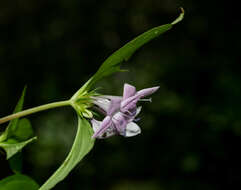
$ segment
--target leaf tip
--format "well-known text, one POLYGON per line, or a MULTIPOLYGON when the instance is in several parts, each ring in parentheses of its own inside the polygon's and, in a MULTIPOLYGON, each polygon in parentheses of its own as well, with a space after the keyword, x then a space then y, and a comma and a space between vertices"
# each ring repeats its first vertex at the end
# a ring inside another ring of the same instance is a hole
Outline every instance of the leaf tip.
POLYGON ((171 24, 174 25, 178 23, 183 20, 185 12, 183 8, 184 7, 180 7, 181 12, 178 18, 174 20, 171 24))
POLYGON ((185 14, 184 8, 182 7, 180 7, 181 12, 184 14, 185 14))

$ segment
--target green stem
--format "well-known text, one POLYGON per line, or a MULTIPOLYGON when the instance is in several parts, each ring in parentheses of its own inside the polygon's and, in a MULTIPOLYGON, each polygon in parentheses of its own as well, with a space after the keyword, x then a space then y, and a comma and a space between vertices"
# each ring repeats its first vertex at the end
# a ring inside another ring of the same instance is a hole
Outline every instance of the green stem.
POLYGON ((0 124, 4 123, 13 119, 19 118, 25 116, 38 112, 45 110, 52 109, 58 107, 66 106, 71 105, 71 101, 69 100, 65 101, 61 101, 47 104, 39 106, 32 108, 19 112, 12 114, 2 118, 0 118, 0 124))

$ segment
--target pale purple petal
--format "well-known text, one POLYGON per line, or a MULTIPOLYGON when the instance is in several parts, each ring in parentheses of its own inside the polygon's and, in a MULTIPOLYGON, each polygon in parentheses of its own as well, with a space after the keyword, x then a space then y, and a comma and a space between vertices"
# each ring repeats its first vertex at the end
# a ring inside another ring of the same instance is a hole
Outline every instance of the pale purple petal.
POLYGON ((124 136, 126 137, 130 137, 135 136, 141 133, 141 129, 140 128, 136 123, 132 122, 131 122, 127 124, 125 134, 124 136))
POLYGON ((127 84, 124 85, 123 97, 115 96, 99 96, 93 98, 93 102, 98 108, 103 110, 105 115, 107 115, 102 122, 95 120, 91 120, 94 132, 93 138, 107 138, 114 135, 118 134, 123 136, 128 137, 134 136, 142 132, 141 131, 140 127, 134 122, 136 117, 141 111, 141 107, 137 107, 137 102, 142 100, 147 101, 146 99, 143 99, 143 97, 148 96, 157 91, 159 87, 146 88, 137 92, 134 86, 127 84))
POLYGON ((113 99, 122 100, 122 96, 117 96, 107 95, 103 95, 98 97, 106 99, 111 100, 113 99))
POLYGON ((119 134, 118 133, 115 128, 114 125, 112 125, 108 128, 107 129, 102 135, 101 135, 96 138, 101 139, 103 139, 108 138, 112 136, 119 134))
POLYGON ((112 115, 119 110, 121 102, 121 99, 112 99, 110 103, 109 109, 107 111, 107 115, 112 115))
MULTIPOLYGON (((112 136, 117 134, 117 132, 114 128, 113 126, 110 126, 104 133, 96 137, 96 138, 101 139, 108 138, 112 136)), ((100 129, 101 125, 102 122, 94 119, 92 119, 91 122, 94 132, 98 131, 100 129)))
POLYGON ((136 104, 140 98, 138 95, 136 95, 131 97, 130 97, 125 100, 124 99, 121 103, 120 110, 123 112, 127 112, 125 111, 131 110, 135 108, 136 108, 136 104))
POLYGON ((126 126, 128 122, 128 118, 126 118, 124 114, 120 112, 117 112, 112 118, 112 120, 116 128, 116 129, 119 133, 120 134, 124 134, 126 126))
POLYGON ((135 117, 136 116, 141 112, 142 107, 140 106, 139 106, 136 111, 135 117))
POLYGON ((111 103, 111 101, 105 98, 99 97, 93 97, 93 103, 106 112, 107 112, 110 107, 111 103))
POLYGON ((102 122, 94 119, 91 119, 91 124, 94 131, 95 133, 98 129, 99 130, 101 123, 102 122))
POLYGON ((110 127, 112 123, 111 117, 110 116, 106 116, 103 121, 102 121, 100 126, 99 129, 97 129, 92 137, 92 138, 96 138, 98 136, 102 135, 108 127, 110 127))
POLYGON ((135 95, 136 91, 136 88, 133 86, 126 83, 127 84, 124 84, 123 99, 124 100, 130 97, 135 95))
POLYGON ((137 95, 141 98, 146 97, 144 96, 148 96, 152 94, 158 90, 159 88, 159 86, 158 86, 156 87, 155 87, 143 89, 137 92, 137 95))

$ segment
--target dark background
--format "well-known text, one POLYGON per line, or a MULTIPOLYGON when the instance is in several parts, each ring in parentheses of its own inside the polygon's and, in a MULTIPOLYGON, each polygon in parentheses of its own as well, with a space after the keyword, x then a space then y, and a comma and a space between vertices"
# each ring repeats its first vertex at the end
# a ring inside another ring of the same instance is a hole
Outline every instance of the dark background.
MULTIPOLYGON (((99 83, 101 93, 121 95, 124 82, 135 85, 139 89, 160 85, 160 90, 152 96, 154 103, 143 103, 143 110, 139 124, 142 129, 142 134, 132 138, 115 137, 97 141, 93 149, 65 180, 57 185, 54 189, 111 190, 198 190, 235 189, 240 189, 241 172, 240 168, 241 113, 240 38, 239 7, 232 2, 223 1, 159 0, 50 0, 14 0, 0 2, 0 115, 4 116, 11 113, 26 83, 28 87, 25 104, 25 108, 31 107, 51 102, 68 99, 98 68, 107 56, 141 33, 153 27, 172 22, 178 15, 180 5, 186 9, 185 19, 171 30, 143 47, 122 67, 130 72, 117 74, 99 83)), ((65 158, 71 146, 76 128, 76 118, 72 108, 61 108, 29 116, 39 139, 24 149, 24 173, 31 176, 41 185, 57 168, 65 158)), ((1 154, 0 179, 12 173, 1 154)))

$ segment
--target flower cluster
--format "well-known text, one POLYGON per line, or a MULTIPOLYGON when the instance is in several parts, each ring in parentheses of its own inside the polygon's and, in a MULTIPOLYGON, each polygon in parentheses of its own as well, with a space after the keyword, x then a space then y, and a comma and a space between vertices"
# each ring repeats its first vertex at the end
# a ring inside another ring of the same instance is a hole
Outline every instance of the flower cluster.
MULTIPOLYGON (((93 138, 107 138, 114 135, 121 135, 125 137, 131 137, 136 135, 140 133, 141 131, 140 127, 133 121, 137 121, 136 116, 141 112, 141 107, 137 107, 137 102, 141 100, 146 100, 141 98, 150 95, 156 91, 157 91, 159 87, 155 87, 143 89, 137 92, 134 86, 125 83, 124 87, 123 96, 101 96, 93 97, 93 102, 98 108, 105 116, 102 122, 95 119, 92 119, 91 121, 94 132, 93 138)), ((152 99, 148 99, 147 101, 149 101, 152 99)))

